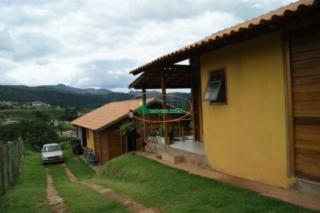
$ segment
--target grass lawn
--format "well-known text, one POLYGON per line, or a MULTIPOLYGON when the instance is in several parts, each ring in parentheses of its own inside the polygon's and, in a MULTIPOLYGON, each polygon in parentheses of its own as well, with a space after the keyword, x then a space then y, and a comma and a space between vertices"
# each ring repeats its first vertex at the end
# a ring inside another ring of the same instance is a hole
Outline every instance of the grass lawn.
POLYGON ((45 171, 38 154, 29 154, 25 155, 22 163, 22 168, 20 176, 16 185, 3 196, 0 197, 0 212, 9 213, 29 213, 42 213, 51 212, 49 208, 46 203, 46 180, 45 171))
MULTIPOLYGON (((108 212, 112 212, 116 213, 121 212, 128 212, 126 208, 117 203, 113 201, 108 199, 92 190, 78 183, 71 183, 65 173, 64 168, 60 165, 50 165, 49 168, 54 181, 54 185, 56 189, 59 193, 64 199, 66 203, 68 208, 71 212, 80 213, 108 212)), ((77 169, 81 170, 81 167, 77 167, 77 169)))
POLYGON ((65 162, 69 168, 72 172, 80 181, 88 179, 93 177, 94 173, 94 171, 84 162, 72 153, 72 151, 69 145, 67 145, 65 150, 64 151, 65 162))
POLYGON ((126 154, 115 159, 103 166, 94 178, 96 182, 112 188, 117 191, 130 196, 146 206, 159 208, 164 212, 311 212, 311 211, 286 203, 270 198, 264 197, 256 193, 213 180, 190 174, 186 172, 168 167, 159 163, 137 155, 126 154))

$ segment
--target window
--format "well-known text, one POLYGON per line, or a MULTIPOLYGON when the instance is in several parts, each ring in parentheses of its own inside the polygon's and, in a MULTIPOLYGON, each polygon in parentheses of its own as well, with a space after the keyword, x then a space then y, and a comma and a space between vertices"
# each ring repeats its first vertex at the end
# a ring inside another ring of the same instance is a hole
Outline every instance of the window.
POLYGON ((59 145, 45 145, 47 146, 43 146, 43 152, 49 152, 60 151, 61 149, 59 145))
POLYGON ((209 80, 206 91, 205 92, 204 99, 215 103, 222 103, 226 102, 226 92, 225 75, 225 71, 223 70, 217 70, 219 71, 210 72, 209 75, 209 80))

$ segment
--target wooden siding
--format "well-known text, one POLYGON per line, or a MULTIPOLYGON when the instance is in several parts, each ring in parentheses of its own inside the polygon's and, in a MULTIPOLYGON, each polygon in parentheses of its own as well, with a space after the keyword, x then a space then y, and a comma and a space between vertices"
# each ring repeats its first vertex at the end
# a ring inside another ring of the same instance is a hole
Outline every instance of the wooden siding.
POLYGON ((103 164, 112 159, 120 155, 125 152, 123 149, 122 140, 120 132, 120 127, 123 122, 119 122, 121 123, 116 124, 104 129, 99 131, 95 131, 94 137, 95 139, 95 152, 99 159, 99 163, 103 164))
POLYGON ((294 159, 295 175, 298 177, 320 182, 320 38, 320 26, 318 23, 317 25, 295 31, 291 33, 290 45, 291 51, 292 100, 294 123, 294 159))
POLYGON ((120 127, 115 126, 108 129, 108 137, 109 159, 110 159, 114 158, 122 154, 122 150, 121 139, 120 127))
POLYGON ((101 150, 100 143, 100 135, 98 131, 94 131, 94 140, 95 152, 99 159, 101 158, 100 153, 100 148, 101 150))
POLYGON ((100 156, 101 156, 99 160, 101 161, 99 162, 103 164, 109 160, 109 156, 108 141, 108 129, 104 129, 106 130, 100 131, 100 138, 101 144, 100 148, 102 148, 98 151, 100 152, 100 156))

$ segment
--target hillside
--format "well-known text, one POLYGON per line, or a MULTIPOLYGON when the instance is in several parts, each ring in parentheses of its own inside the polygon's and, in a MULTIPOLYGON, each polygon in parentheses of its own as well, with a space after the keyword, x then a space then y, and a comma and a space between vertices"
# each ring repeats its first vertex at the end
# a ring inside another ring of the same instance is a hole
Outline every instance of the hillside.
POLYGON ((100 89, 88 88, 84 89, 67 86, 63 84, 57 84, 59 85, 54 85, 42 86, 40 87, 45 88, 54 89, 62 91, 66 91, 79 94, 84 94, 101 95, 105 95, 109 93, 112 93, 113 91, 106 89, 100 89))
MULTIPOLYGON (((11 101, 24 102, 39 101, 53 105, 68 107, 88 107, 92 108, 100 106, 106 103, 114 101, 118 101, 130 99, 134 97, 141 97, 141 92, 137 91, 131 91, 128 93, 124 93, 114 92, 110 90, 106 89, 93 89, 95 88, 82 89, 68 86, 61 84, 56 85, 47 85, 43 86, 31 87, 19 85, 12 86, 6 85, 0 85, 0 101, 11 101)), ((182 98, 188 99, 190 97, 190 93, 178 93, 171 93, 167 100, 172 103, 176 102, 175 103, 179 106, 185 102, 182 98)), ((154 91, 149 91, 146 97, 155 97, 161 99, 161 93, 154 91)))
POLYGON ((25 86, 0 86, 0 100, 11 101, 19 101, 23 102, 34 101, 39 101, 47 103, 53 105, 80 107, 96 107, 112 101, 124 100, 132 98, 132 95, 124 93, 120 93, 110 92, 104 95, 100 95, 87 93, 83 94, 62 89, 61 87, 57 88, 50 86, 29 87, 25 86))

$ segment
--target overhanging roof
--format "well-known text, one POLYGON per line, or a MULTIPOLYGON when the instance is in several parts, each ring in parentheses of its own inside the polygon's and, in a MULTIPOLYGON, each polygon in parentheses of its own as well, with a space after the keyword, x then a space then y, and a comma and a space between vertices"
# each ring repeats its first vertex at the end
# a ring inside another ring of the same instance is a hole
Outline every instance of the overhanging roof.
POLYGON ((204 51, 210 50, 216 48, 250 37, 252 37, 281 28, 281 21, 286 20, 294 15, 306 10, 315 8, 319 9, 319 0, 301 0, 296 2, 280 8, 242 23, 218 32, 211 35, 203 39, 177 50, 168 54, 162 56, 146 64, 135 69, 130 72, 135 75, 147 71, 156 67, 166 66, 186 59, 190 57, 190 55, 196 55, 204 51))
POLYGON ((135 110, 139 107, 142 106, 142 100, 140 99, 136 99, 132 100, 122 101, 113 102, 106 104, 82 116, 71 122, 73 125, 93 130, 97 130, 108 127, 109 126, 127 117, 130 110, 135 110))
POLYGON ((160 68, 149 69, 148 72, 145 72, 129 85, 129 88, 141 89, 142 88, 154 89, 161 88, 161 73, 164 74, 164 77, 166 81, 166 88, 190 88, 191 86, 192 77, 191 74, 193 67, 189 65, 175 65, 167 67, 166 67, 159 69, 160 68))

